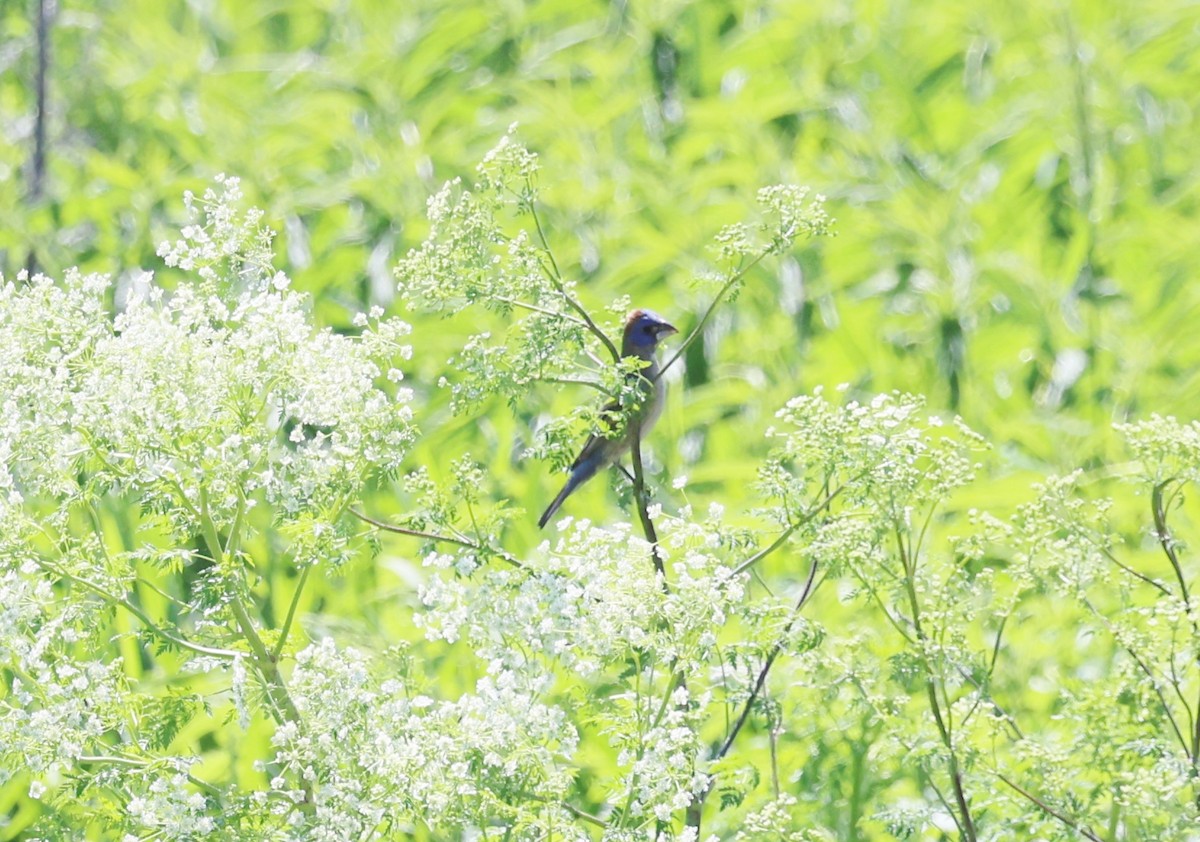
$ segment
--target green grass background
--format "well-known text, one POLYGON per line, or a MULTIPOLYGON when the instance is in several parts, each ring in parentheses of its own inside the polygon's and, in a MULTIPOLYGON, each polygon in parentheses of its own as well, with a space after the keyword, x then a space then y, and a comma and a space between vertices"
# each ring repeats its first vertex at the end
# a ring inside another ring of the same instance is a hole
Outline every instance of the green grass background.
MULTIPOLYGON (((739 300, 722 310, 693 352, 651 444, 659 465, 690 478, 687 497, 699 506, 716 499, 751 524, 754 471, 773 412, 794 394, 844 382, 864 394, 899 389, 926 394, 934 411, 959 414, 993 443, 988 477, 960 502, 1005 513, 1048 471, 1103 465, 1096 483, 1124 470, 1111 423, 1155 412, 1193 418, 1200 395, 1200 289, 1196 277, 1200 6, 1182 2, 748 2, 489 2, 61 0, 52 25, 45 195, 29 197, 35 51, 32 1, 0 5, 0 267, 7 279, 32 262, 54 276, 70 265, 125 276, 146 268, 173 284, 154 252, 183 219, 181 193, 201 190, 219 171, 235 175, 278 232, 279 263, 313 299, 316 321, 341 327, 373 303, 393 306, 392 265, 425 235, 424 199, 448 178, 465 175, 512 123, 542 161, 543 215, 556 256, 590 307, 624 294, 689 328, 707 305, 707 291, 692 284, 715 230, 750 213, 758 186, 785 181, 808 184, 828 197, 838 234, 757 269, 739 300)), ((468 452, 490 468, 494 496, 529 510, 505 538, 517 551, 541 540, 532 522, 559 483, 546 466, 519 458, 535 424, 592 395, 545 388, 514 412, 498 405, 473 418, 452 418, 436 381, 466 333, 503 324, 469 311, 448 321, 413 314, 415 355, 409 370, 424 436, 412 459, 444 477, 453 457, 468 452)), ((335 577, 312 582, 302 604, 305 632, 378 649, 410 637, 417 547, 386 539, 382 552, 335 577)), ((213 769, 252 755, 266 728, 236 735, 215 719, 186 728, 177 739, 211 753, 213 769)), ((822 751, 835 769, 868 751, 871 732, 790 745, 793 772, 822 751)), ((428 680, 449 695, 472 681, 461 650, 427 650, 428 680)), ((1061 638, 1018 639, 1031 659, 1074 668, 1068 608, 1061 638)), ((596 482, 567 507, 599 517, 622 518, 611 490, 596 482)), ((1134 499, 1113 513, 1136 545, 1148 518, 1134 499)), ((27 819, 33 809, 18 781, 0 791, 0 808, 27 819)), ((293 574, 271 568, 262 598, 286 606, 293 574)), ((769 576, 783 587, 804 573, 796 558, 772 560, 769 576)), ((397 491, 383 487, 368 504, 383 516, 402 511, 397 491)), ((824 820, 854 838, 845 813, 831 806, 824 820)), ((666 486, 664 505, 684 502, 666 486)))

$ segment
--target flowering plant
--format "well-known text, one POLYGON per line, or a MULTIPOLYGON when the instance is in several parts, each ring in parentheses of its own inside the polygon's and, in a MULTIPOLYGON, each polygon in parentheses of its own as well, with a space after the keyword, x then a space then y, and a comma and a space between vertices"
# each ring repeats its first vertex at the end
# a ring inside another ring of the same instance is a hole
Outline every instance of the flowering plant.
MULTIPOLYGON (((555 538, 528 543, 488 473, 464 453, 450 461, 452 479, 413 461, 424 402, 401 372, 414 363, 407 324, 374 307, 344 332, 314 327, 308 302, 275 267, 260 213, 241 211, 238 180, 222 177, 202 198, 186 197, 189 222, 160 256, 187 278, 170 292, 147 274, 120 292, 105 276, 19 277, 0 288, 0 667, 0 783, 20 782, 33 835, 68 839, 88 827, 107 838, 351 839, 422 838, 629 840, 904 838, 956 833, 962 838, 1192 838, 1200 804, 1199 627, 1183 545, 1170 526, 1196 473, 1196 426, 1161 417, 1121 427, 1151 503, 1149 545, 1167 564, 1159 572, 1120 535, 1110 502, 1088 494, 1086 474, 1044 479, 1012 514, 968 504, 987 475, 988 443, 960 420, 942 421, 915 395, 798 394, 776 413, 756 475, 757 510, 687 503, 687 480, 661 481, 659 464, 635 440, 623 519, 562 518, 555 538), (420 557, 409 619, 420 634, 377 648, 303 610, 310 581, 379 555, 384 534, 420 557), (1057 676, 1057 662, 1016 665, 1015 625, 1060 634, 1065 611, 1084 634, 1090 672, 1057 676), (401 515, 371 516, 362 506, 382 486, 405 501, 401 515), (1049 702, 1019 692, 1036 672, 1049 702)), ((396 269, 403 303, 418 312, 486 308, 511 322, 503 336, 481 331, 460 342, 445 382, 452 414, 485 413, 497 400, 520 407, 545 383, 620 395, 633 369, 611 338, 627 300, 594 310, 555 258, 538 212, 537 158, 508 135, 480 166, 476 183, 451 182, 429 202, 430 234, 396 269)), ((713 269, 701 281, 710 302, 662 369, 669 372, 764 260, 830 230, 822 198, 786 185, 759 192, 760 218, 718 232, 713 269)), ((581 433, 601 431, 602 415, 589 405, 540 428, 526 455, 564 463, 581 433)))

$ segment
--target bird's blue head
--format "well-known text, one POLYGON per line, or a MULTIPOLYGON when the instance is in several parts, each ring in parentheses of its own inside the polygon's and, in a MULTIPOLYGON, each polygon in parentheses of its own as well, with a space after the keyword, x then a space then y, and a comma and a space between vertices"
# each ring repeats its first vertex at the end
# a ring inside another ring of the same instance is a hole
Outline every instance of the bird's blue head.
POLYGON ((623 355, 628 356, 636 355, 645 357, 652 353, 660 339, 679 332, 676 328, 660 316, 652 311, 639 309, 632 312, 626 322, 623 338, 623 355))

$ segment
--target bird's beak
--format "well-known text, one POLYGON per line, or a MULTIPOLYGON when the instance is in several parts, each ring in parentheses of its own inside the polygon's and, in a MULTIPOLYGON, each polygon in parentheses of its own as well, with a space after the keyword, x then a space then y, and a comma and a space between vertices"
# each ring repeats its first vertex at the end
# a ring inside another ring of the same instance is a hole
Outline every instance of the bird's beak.
POLYGON ((676 334, 679 332, 677 328, 670 324, 664 322, 657 328, 657 337, 660 339, 664 337, 676 334))

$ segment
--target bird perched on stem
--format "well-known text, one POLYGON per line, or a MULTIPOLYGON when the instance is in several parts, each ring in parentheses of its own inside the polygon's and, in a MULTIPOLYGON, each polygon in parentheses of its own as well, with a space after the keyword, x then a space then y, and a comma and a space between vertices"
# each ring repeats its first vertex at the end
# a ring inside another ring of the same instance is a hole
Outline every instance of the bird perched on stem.
POLYGON ((643 440, 661 413, 665 396, 665 384, 659 377, 659 364, 655 354, 658 343, 663 337, 678 333, 676 328, 654 312, 640 309, 630 313, 625 325, 621 351, 622 357, 634 357, 645 361, 649 364, 630 377, 638 377, 636 405, 626 407, 618 400, 608 404, 603 411, 606 416, 628 411, 625 428, 620 435, 612 438, 596 434, 590 437, 571 466, 567 482, 538 521, 539 528, 543 528, 569 495, 603 468, 616 463, 632 446, 634 435, 643 440))

